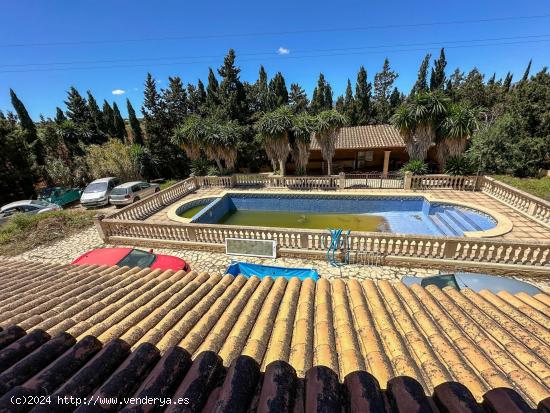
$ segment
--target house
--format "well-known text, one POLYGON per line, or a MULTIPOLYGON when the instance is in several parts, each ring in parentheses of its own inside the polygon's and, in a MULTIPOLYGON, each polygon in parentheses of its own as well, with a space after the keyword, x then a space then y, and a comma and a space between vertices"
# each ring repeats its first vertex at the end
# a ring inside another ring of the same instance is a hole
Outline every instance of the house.
MULTIPOLYGON (((342 171, 373 171, 386 173, 397 170, 409 160, 404 141, 399 132, 393 125, 370 125, 341 128, 337 139, 335 155, 333 159, 333 174, 342 171)), ((326 173, 326 163, 323 159, 320 148, 316 140, 312 138, 308 168, 308 172, 312 174, 319 173, 326 173)), ((433 159, 431 150, 427 160, 433 159)), ((290 170, 294 169, 290 165, 290 170)))

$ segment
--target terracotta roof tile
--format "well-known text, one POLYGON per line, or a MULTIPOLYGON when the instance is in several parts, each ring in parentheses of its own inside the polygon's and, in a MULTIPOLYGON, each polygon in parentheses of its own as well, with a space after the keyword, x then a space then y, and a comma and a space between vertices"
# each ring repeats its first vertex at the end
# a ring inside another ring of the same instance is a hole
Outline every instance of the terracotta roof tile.
MULTIPOLYGON (((349 403, 362 412, 370 405, 376 412, 387 404, 406 411, 414 404, 429 406, 475 406, 471 410, 508 411, 550 403, 549 296, 542 294, 534 295, 446 290, 386 282, 329 280, 264 279, 113 267, 28 265, 0 259, 1 300, 0 305, 0 411, 10 411, 8 399, 14 395, 33 395, 45 390, 55 395, 123 397, 138 396, 191 397, 196 410, 261 409, 262 405, 276 412, 287 406, 301 406, 306 411, 349 403)), ((127 406, 125 411, 140 411, 140 406, 127 406)))
MULTIPOLYGON (((367 126, 345 127, 341 128, 337 136, 336 149, 363 149, 386 148, 404 148, 405 144, 397 129, 390 125, 365 125, 367 126)), ((315 138, 311 139, 311 150, 321 150, 315 138)))

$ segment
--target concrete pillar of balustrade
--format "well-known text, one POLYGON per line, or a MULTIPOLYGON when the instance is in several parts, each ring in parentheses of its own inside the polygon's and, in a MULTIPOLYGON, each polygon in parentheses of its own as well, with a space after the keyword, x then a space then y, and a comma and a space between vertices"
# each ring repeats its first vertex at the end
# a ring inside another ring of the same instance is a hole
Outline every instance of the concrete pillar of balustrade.
POLYGON ((102 214, 97 214, 93 217, 94 225, 97 230, 99 235, 103 242, 108 242, 107 237, 103 228, 103 224, 102 222, 106 215, 102 214))
POLYGON ((339 189, 345 189, 346 183, 345 173, 344 172, 340 172, 339 175, 339 189))
POLYGON ((230 178, 230 187, 235 187, 236 185, 236 177, 235 175, 231 175, 230 178))
POLYGON ((408 171, 406 171, 404 177, 404 189, 406 190, 410 190, 412 187, 412 176, 413 176, 412 172, 408 171))

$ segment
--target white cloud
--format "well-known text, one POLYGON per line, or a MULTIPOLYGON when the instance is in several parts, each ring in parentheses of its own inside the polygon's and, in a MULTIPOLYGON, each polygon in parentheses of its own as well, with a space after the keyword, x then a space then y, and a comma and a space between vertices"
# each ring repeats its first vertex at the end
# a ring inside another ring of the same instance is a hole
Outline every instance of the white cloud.
POLYGON ((112 94, 115 95, 121 95, 126 93, 125 90, 120 89, 116 89, 112 91, 112 94))
POLYGON ((278 48, 277 53, 280 55, 286 55, 290 53, 290 50, 287 48, 281 46, 281 47, 278 48))

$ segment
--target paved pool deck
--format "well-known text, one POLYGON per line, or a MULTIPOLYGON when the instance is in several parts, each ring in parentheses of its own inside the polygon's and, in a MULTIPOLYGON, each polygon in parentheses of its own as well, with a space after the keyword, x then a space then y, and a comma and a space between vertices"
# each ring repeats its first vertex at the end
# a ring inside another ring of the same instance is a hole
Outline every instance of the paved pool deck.
MULTIPOLYGON (((493 238, 520 241, 529 241, 550 242, 550 229, 498 200, 482 192, 477 192, 446 190, 409 191, 399 190, 380 190, 348 189, 337 191, 326 191, 327 194, 335 194, 380 195, 390 193, 395 196, 406 195, 413 195, 420 196, 428 194, 441 200, 454 201, 467 204, 473 208, 479 208, 492 211, 503 215, 511 221, 513 226, 512 230, 505 234, 493 238)), ((199 198, 219 196, 228 190, 225 188, 202 188, 186 196, 187 197, 175 204, 199 198)), ((169 211, 175 206, 171 205, 149 217, 146 221, 162 224, 167 224, 175 222, 169 218, 169 211)), ((283 188, 272 188, 250 189, 249 188, 231 188, 231 191, 248 192, 283 192, 290 191, 283 188)))

